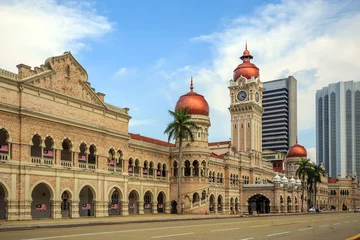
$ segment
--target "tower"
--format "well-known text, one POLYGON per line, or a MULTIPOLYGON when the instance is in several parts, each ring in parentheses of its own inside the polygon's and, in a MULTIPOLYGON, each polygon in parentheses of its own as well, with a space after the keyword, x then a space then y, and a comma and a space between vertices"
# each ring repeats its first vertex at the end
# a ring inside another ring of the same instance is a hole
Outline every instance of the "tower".
POLYGON ((230 105, 229 109, 231 116, 231 138, 232 146, 238 151, 246 151, 244 152, 254 151, 261 155, 262 149, 262 118, 263 110, 262 106, 263 84, 260 80, 259 75, 259 70, 254 64, 250 62, 253 57, 248 50, 246 44, 244 53, 240 58, 243 62, 237 66, 237 67, 234 71, 233 80, 230 80, 230 86, 228 87, 230 91, 230 105))

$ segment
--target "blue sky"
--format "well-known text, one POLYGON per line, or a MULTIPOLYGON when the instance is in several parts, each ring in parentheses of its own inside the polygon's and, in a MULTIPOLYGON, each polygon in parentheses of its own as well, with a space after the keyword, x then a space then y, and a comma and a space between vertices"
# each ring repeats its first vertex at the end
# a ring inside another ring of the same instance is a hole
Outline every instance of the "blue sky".
POLYGON ((69 49, 87 71, 91 85, 98 91, 105 93, 105 101, 120 107, 129 107, 132 118, 130 125, 131 132, 163 140, 167 139, 163 132, 167 123, 172 120, 166 110, 174 108, 179 96, 189 91, 190 76, 194 76, 195 91, 205 96, 210 106, 211 126, 209 136, 210 141, 228 140, 230 136, 230 120, 227 108, 229 101, 227 85, 244 49, 244 42, 248 40, 248 47, 254 57, 253 61, 260 69, 261 81, 267 81, 294 74, 298 81, 298 128, 299 142, 307 148, 310 157, 315 161, 315 91, 331 83, 350 80, 360 81, 360 62, 355 60, 360 54, 360 1, 290 1, 206 1, 202 0, 194 1, 187 0, 177 1, 88 1, 22 0, 16 1, 2 0, 0 6, 2 36, 0 40, 0 68, 16 71, 16 65, 22 63, 32 66, 39 66, 48 57, 61 54, 69 49))

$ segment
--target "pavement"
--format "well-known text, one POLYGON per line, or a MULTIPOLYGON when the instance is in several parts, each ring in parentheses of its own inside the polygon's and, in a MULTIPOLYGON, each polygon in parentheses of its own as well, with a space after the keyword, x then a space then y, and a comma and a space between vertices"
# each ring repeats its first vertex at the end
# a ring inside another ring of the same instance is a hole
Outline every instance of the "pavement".
POLYGON ((44 228, 67 227, 93 226, 98 225, 124 224, 133 223, 156 222, 181 221, 186 220, 201 220, 212 219, 233 218, 237 218, 241 217, 246 218, 254 218, 274 216, 300 215, 313 214, 343 213, 342 212, 332 211, 327 212, 317 213, 285 213, 271 214, 249 215, 248 214, 242 215, 230 215, 216 214, 204 215, 186 214, 182 215, 172 214, 152 214, 136 215, 122 216, 100 217, 95 218, 95 217, 70 218, 52 219, 29 220, 19 221, 0 221, 0 231, 8 231, 24 229, 44 228))

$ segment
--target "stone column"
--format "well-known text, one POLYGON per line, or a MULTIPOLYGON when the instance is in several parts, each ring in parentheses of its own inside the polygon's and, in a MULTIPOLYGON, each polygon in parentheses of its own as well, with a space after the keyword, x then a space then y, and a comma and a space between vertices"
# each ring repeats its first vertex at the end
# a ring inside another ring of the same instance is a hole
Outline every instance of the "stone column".
POLYGON ((109 209, 108 208, 108 202, 104 201, 96 201, 95 204, 95 216, 97 217, 101 217, 105 216, 105 210, 109 209))
POLYGON ((121 201, 120 208, 121 206, 121 216, 127 216, 129 215, 128 206, 129 202, 127 200, 125 201, 121 201))
MULTIPOLYGON (((73 167, 78 167, 78 152, 72 152, 72 161, 73 167)), ((87 162, 87 159, 86 160, 87 162)))
POLYGON ((164 209, 166 214, 170 214, 171 212, 171 202, 165 202, 164 207, 166 208, 164 209))
POLYGON ((71 203, 71 217, 73 218, 77 218, 81 217, 79 215, 79 203, 81 202, 74 200, 72 200, 71 203))
POLYGON ((138 214, 143 215, 144 213, 144 202, 139 200, 138 202, 137 200, 138 214))
POLYGON ((61 149, 54 149, 54 164, 57 165, 61 165, 61 149))
POLYGON ((214 213, 217 214, 218 212, 218 205, 217 201, 214 201, 213 205, 214 203, 214 213))
POLYGON ((153 214, 157 214, 158 213, 157 208, 158 201, 157 203, 157 201, 153 201, 151 204, 152 212, 153 214))
POLYGON ((61 211, 61 205, 62 201, 52 201, 52 205, 51 214, 52 218, 56 219, 61 218, 62 218, 61 211))

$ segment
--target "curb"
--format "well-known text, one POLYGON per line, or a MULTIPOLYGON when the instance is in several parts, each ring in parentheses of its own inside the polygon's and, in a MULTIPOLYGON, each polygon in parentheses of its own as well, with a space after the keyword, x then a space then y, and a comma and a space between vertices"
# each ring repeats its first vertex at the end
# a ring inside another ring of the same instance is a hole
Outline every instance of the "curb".
MULTIPOLYGON (((20 225, 4 226, 0 226, 0 232, 12 231, 19 230, 26 230, 42 228, 59 228, 72 227, 95 226, 107 225, 124 224, 138 223, 155 222, 170 222, 192 220, 201 220, 218 219, 241 218, 254 218, 265 217, 288 216, 300 215, 313 214, 320 214, 318 213, 311 213, 307 212, 305 213, 293 213, 271 214, 262 214, 257 216, 251 215, 244 215, 214 216, 208 215, 208 217, 193 217, 173 218, 165 219, 161 218, 157 219, 139 219, 129 220, 109 221, 101 221, 87 222, 65 223, 48 223, 40 224, 42 223, 34 224, 20 225)), ((322 214, 340 213, 341 212, 322 212, 322 214)))

